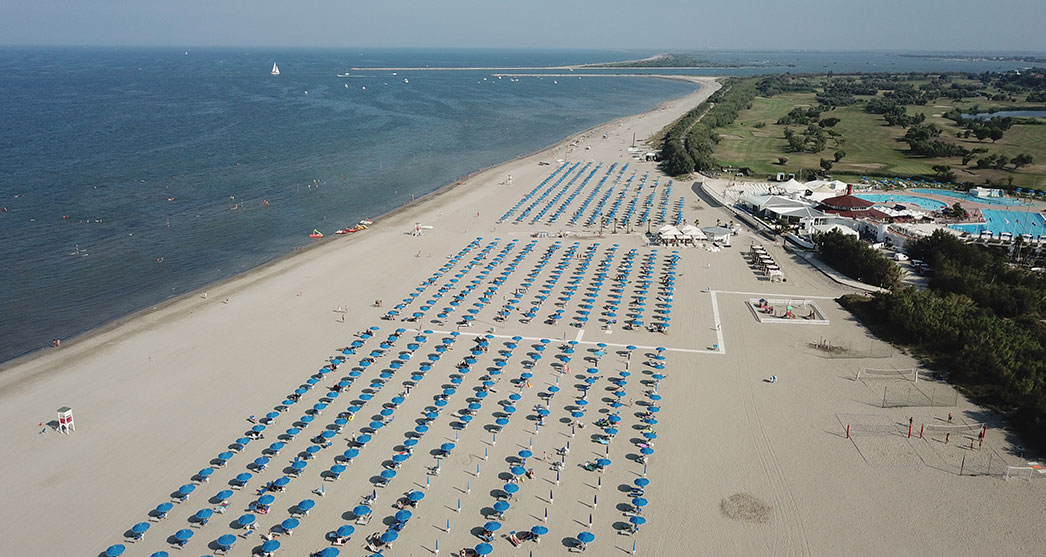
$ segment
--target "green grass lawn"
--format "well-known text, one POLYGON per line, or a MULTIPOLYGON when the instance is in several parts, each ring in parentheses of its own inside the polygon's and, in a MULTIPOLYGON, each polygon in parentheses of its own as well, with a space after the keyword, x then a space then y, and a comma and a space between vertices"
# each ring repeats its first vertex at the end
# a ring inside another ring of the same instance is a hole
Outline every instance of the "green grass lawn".
MULTIPOLYGON (((795 107, 816 105, 815 95, 810 93, 790 93, 755 99, 750 109, 741 112, 734 124, 717 130, 722 138, 715 151, 715 156, 727 165, 750 168, 757 178, 782 172, 800 173, 801 168, 805 179, 820 169, 820 158, 831 159, 835 151, 841 149, 847 154, 832 170, 834 176, 858 176, 872 172, 879 174, 928 176, 935 174, 931 166, 945 164, 952 167, 960 180, 981 183, 986 179, 1003 180, 1012 175, 1015 185, 1046 190, 1046 125, 1015 125, 994 146, 989 139, 980 143, 973 139, 957 139, 954 134, 962 129, 940 116, 955 106, 965 110, 977 104, 983 109, 991 106, 1003 108, 1021 107, 1024 103, 988 102, 983 99, 954 103, 948 99, 940 99, 929 105, 908 107, 909 113, 925 112, 927 119, 943 129, 941 140, 962 144, 968 148, 985 147, 993 154, 998 153, 1012 157, 1020 153, 1028 153, 1034 157, 1035 163, 1016 172, 996 170, 977 170, 973 160, 968 167, 962 167, 960 158, 930 159, 908 155, 908 145, 900 140, 906 130, 899 126, 886 126, 882 116, 863 112, 864 102, 823 113, 822 117, 833 116, 841 120, 832 130, 840 134, 838 141, 829 138, 826 149, 819 153, 787 153, 783 127, 775 122, 795 107), (777 161, 780 156, 788 157, 788 163, 780 166, 777 161), (766 124, 761 128, 754 127, 761 122, 766 124)), ((806 126, 792 126, 799 134, 806 126)), ((870 97, 857 97, 863 101, 870 97)))

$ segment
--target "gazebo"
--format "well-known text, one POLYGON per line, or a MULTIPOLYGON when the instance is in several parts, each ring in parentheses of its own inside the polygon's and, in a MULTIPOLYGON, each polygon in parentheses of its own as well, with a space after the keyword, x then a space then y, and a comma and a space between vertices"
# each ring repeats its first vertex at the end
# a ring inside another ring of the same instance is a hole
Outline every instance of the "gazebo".
POLYGON ((847 193, 842 195, 825 199, 821 203, 817 208, 821 212, 835 214, 851 218, 866 218, 883 221, 889 218, 888 215, 874 208, 874 203, 856 196, 852 194, 852 186, 847 186, 847 193))

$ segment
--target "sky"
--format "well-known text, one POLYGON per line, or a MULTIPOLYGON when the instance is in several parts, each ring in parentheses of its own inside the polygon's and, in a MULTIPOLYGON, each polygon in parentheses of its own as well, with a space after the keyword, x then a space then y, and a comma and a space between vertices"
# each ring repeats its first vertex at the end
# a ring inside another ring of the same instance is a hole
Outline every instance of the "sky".
POLYGON ((613 0, 314 0, 187 0, 155 2, 148 0, 3 0, 0 4, 0 44, 31 45, 89 45, 311 47, 547 48, 666 50, 699 50, 703 49, 993 51, 1046 52, 1046 38, 1041 31, 1046 18, 1046 0, 742 0, 738 1, 678 0, 631 1, 613 0))

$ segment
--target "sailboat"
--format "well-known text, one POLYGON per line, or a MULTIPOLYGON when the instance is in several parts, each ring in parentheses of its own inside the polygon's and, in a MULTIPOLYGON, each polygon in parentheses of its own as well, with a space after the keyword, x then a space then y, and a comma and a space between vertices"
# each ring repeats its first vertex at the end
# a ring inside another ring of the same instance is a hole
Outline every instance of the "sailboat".
POLYGON ((345 78, 350 77, 350 73, 351 72, 347 71, 343 74, 337 74, 337 77, 345 78))
POLYGON ((271 75, 276 76, 280 75, 280 71, 276 63, 274 61, 273 67, 271 71, 271 75))

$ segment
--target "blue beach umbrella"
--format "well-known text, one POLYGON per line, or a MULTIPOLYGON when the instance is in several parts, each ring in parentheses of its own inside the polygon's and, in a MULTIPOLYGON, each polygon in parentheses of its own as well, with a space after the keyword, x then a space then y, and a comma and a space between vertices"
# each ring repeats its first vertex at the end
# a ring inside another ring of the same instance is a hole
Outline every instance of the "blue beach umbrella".
POLYGON ((105 552, 105 557, 117 557, 123 554, 126 548, 123 544, 116 544, 108 547, 105 552))
POLYGON ((213 514, 213 510, 209 508, 205 508, 198 511, 194 514, 195 518, 201 521, 205 521, 209 519, 213 514))
POLYGON ((297 504, 298 508, 303 511, 308 511, 312 509, 315 505, 315 501, 311 499, 304 499, 297 504))
POLYGON ((484 524, 484 529, 490 532, 494 532, 499 530, 502 526, 502 524, 496 521, 489 521, 484 524))
POLYGON ((549 531, 547 527, 541 525, 537 525, 531 528, 531 533, 537 536, 546 535, 549 531))
POLYGON ((639 497, 637 497, 632 499, 632 503, 634 507, 640 508, 645 506, 649 503, 648 502, 645 498, 639 497))
POLYGON ((281 544, 278 540, 272 539, 264 542, 261 546, 262 552, 267 553, 272 553, 280 548, 281 544))
POLYGON ((300 521, 295 518, 288 518, 283 520, 280 525, 282 529, 289 531, 292 530, 300 525, 300 521))
POLYGON ((355 531, 354 526, 350 525, 342 525, 335 531, 336 537, 346 538, 352 535, 355 531))
POLYGON ((188 541, 195 533, 191 530, 187 529, 183 529, 178 531, 174 534, 175 539, 181 542, 188 541))
POLYGON ((390 480, 396 476, 396 471, 387 469, 381 471, 380 475, 383 479, 390 480))
POLYGON ((131 531, 136 534, 142 534, 146 532, 150 527, 150 523, 146 522, 141 522, 132 526, 131 531))
POLYGON ((478 555, 483 556, 491 554, 493 552, 493 548, 491 544, 485 543, 481 543, 475 546, 474 550, 478 555))
POLYGON ((407 522, 412 516, 411 511, 405 509, 399 511, 394 515, 394 519, 398 522, 407 522))
POLYGON ((252 524, 256 521, 256 515, 249 513, 241 515, 237 520, 237 522, 241 527, 245 527, 252 524))
MULTIPOLYGON (((233 495, 233 491, 229 490, 222 490, 215 495, 215 499, 220 502, 224 501, 233 495)), ((165 503, 165 505, 169 505, 169 503, 165 503)))
POLYGON ((290 480, 289 478, 285 476, 281 476, 281 477, 275 480, 274 480, 273 484, 278 487, 284 487, 289 484, 290 480))
MULTIPOLYGON (((269 506, 274 502, 275 498, 274 496, 267 494, 259 497, 257 503, 262 506, 269 506)), ((210 510, 209 508, 204 510, 210 510)))
POLYGON ((395 530, 390 530, 385 532, 380 536, 380 540, 384 543, 389 543, 394 541, 398 538, 398 534, 395 530))
POLYGON ((190 494, 195 490, 196 486, 192 484, 186 484, 181 486, 178 490, 179 494, 184 496, 190 494))
POLYGON ((364 505, 359 505, 354 507, 352 512, 355 516, 360 517, 364 516, 369 515, 372 511, 371 507, 364 505))
POLYGON ((503 491, 511 495, 518 492, 520 488, 517 484, 513 483, 508 483, 503 486, 503 491))
POLYGON ((577 539, 581 542, 586 544, 592 542, 595 538, 594 534, 590 532, 585 531, 578 534, 577 539))

